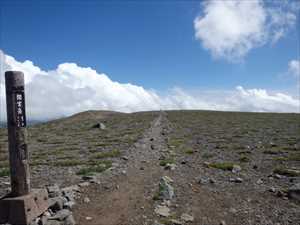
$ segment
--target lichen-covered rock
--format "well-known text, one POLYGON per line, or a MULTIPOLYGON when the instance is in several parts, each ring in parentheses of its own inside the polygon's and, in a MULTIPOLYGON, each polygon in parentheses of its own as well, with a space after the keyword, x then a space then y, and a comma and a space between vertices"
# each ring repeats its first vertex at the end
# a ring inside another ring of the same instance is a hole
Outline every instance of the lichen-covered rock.
POLYGON ((159 188, 159 193, 160 197, 164 199, 165 200, 171 200, 174 196, 174 189, 172 185, 170 184, 173 182, 172 179, 166 176, 164 176, 160 179, 159 188))

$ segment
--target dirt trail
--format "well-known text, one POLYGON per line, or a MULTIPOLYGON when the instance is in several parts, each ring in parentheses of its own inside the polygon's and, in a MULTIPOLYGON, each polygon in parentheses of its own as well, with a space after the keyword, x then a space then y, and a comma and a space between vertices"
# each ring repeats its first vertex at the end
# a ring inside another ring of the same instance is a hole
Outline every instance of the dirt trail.
POLYGON ((124 169, 122 174, 111 177, 99 185, 94 185, 86 188, 83 193, 83 198, 79 200, 79 203, 74 211, 75 218, 78 224, 87 225, 91 224, 104 225, 136 225, 149 224, 153 219, 154 215, 149 218, 149 223, 147 223, 147 219, 145 215, 149 216, 154 213, 154 209, 152 197, 157 190, 159 180, 162 175, 168 172, 159 166, 159 158, 167 148, 164 132, 168 132, 168 122, 164 113, 161 113, 153 122, 151 127, 146 133, 143 138, 138 141, 130 150, 127 156, 129 159, 127 163, 126 175, 124 169), (83 202, 84 197, 87 197, 92 201, 88 203, 83 202), (88 221, 87 217, 92 217, 88 221))

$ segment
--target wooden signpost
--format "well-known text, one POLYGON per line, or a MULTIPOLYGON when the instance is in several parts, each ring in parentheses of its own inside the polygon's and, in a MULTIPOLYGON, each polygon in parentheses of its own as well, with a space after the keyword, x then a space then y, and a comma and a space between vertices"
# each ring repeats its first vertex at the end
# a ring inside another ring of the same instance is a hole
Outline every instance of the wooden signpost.
POLYGON ((48 197, 46 189, 39 189, 31 190, 30 187, 29 156, 26 137, 27 137, 26 128, 25 96, 24 85, 24 76, 22 72, 14 71, 7 71, 5 74, 7 113, 8 144, 9 148, 9 158, 11 182, 11 193, 6 196, 2 199, 0 199, 0 223, 8 223, 18 225, 27 225, 35 218, 48 209, 48 197))

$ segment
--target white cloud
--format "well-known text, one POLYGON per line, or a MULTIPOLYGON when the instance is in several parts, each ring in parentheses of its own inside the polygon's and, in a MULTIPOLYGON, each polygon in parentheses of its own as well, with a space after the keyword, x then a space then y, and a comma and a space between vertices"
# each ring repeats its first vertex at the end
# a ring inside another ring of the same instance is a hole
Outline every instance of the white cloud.
POLYGON ((243 58, 251 49, 262 46, 268 42, 275 43, 281 38, 285 36, 288 31, 296 22, 296 13, 297 7, 284 1, 275 1, 267 7, 262 0, 241 1, 233 0, 213 0, 203 2, 203 13, 194 19, 195 38, 201 42, 204 49, 209 50, 215 58, 222 58, 234 62, 242 60, 243 58))
POLYGON ((19 70, 23 71, 25 75, 27 113, 29 119, 50 119, 58 117, 71 115, 71 114, 91 109, 120 111, 127 112, 166 109, 202 109, 217 110, 279 112, 299 112, 299 103, 297 99, 282 93, 270 93, 265 90, 255 89, 248 90, 240 87, 234 90, 207 92, 203 91, 197 94, 191 94, 179 88, 174 88, 170 90, 164 95, 159 94, 153 90, 147 90, 140 86, 129 84, 124 84, 112 81, 107 75, 98 72, 90 68, 81 67, 74 63, 64 63, 59 65, 55 70, 45 71, 34 65, 31 61, 19 62, 12 57, 4 54, 0 50, 0 63, 1 67, 0 76, 0 120, 4 120, 6 116, 5 107, 4 70, 19 70))
POLYGON ((296 77, 296 78, 300 78, 300 60, 291 60, 288 65, 288 69, 289 73, 296 77))

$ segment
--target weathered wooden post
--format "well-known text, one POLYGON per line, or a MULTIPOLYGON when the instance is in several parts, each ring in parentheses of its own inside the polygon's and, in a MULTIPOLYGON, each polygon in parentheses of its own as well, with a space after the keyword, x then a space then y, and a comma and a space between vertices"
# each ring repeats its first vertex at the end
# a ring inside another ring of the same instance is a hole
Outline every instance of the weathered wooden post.
POLYGON ((11 181, 11 196, 15 197, 29 194, 30 190, 30 177, 28 161, 28 153, 26 139, 26 123, 25 106, 24 83, 24 76, 22 72, 12 71, 5 72, 6 90, 7 114, 7 122, 9 150, 10 167, 11 181))
POLYGON ((27 225, 35 218, 44 212, 48 207, 48 201, 47 191, 43 189, 30 190, 30 177, 26 136, 26 122, 25 103, 24 80, 24 76, 22 72, 14 71, 7 71, 5 74, 6 94, 7 108, 7 127, 8 131, 9 153, 11 184, 11 193, 6 196, 2 199, 0 199, 0 223, 7 223, 19 225, 27 225))

